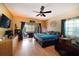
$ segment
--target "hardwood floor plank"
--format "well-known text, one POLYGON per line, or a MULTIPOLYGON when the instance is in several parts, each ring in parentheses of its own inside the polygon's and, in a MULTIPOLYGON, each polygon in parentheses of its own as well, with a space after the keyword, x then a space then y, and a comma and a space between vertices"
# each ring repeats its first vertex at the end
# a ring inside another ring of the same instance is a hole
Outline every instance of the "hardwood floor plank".
POLYGON ((26 38, 28 39, 24 39, 24 40, 19 42, 17 45, 17 47, 14 54, 16 56, 59 56, 59 54, 54 48, 54 46, 50 46, 45 48, 43 48, 36 42, 34 38, 26 38))

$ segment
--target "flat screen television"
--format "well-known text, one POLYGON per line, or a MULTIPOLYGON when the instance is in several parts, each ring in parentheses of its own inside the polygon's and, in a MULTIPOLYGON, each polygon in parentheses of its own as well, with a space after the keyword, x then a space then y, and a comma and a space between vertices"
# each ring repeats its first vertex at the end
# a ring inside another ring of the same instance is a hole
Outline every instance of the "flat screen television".
POLYGON ((0 21, 0 27, 5 28, 9 28, 10 26, 11 21, 8 17, 3 14, 2 15, 0 21))

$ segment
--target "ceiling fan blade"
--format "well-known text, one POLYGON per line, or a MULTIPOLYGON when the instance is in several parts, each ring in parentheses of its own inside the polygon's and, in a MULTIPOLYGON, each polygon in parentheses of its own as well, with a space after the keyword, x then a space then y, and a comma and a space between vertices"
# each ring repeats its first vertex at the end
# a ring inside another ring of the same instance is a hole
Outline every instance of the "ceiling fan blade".
POLYGON ((51 13, 53 11, 45 11, 47 12, 42 12, 45 13, 51 13))
POLYGON ((43 16, 46 17, 46 15, 42 13, 43 16))
POLYGON ((43 6, 41 6, 41 11, 43 11, 45 7, 43 6))
POLYGON ((40 13, 40 12, 33 10, 33 12, 40 13))
POLYGON ((39 14, 35 15, 37 16, 41 15, 39 14))

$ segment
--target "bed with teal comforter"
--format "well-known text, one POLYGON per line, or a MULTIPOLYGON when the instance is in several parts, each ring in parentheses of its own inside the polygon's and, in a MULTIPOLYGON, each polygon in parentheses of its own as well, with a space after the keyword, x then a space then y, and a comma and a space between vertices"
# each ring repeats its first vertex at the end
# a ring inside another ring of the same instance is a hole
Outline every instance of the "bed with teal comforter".
POLYGON ((58 43, 59 39, 59 35, 58 34, 54 34, 42 33, 36 33, 35 32, 34 37, 36 40, 43 48, 51 45, 56 45, 58 43))
POLYGON ((42 33, 35 33, 34 36, 35 37, 39 40, 43 41, 50 40, 55 40, 59 38, 59 35, 54 34, 42 33))

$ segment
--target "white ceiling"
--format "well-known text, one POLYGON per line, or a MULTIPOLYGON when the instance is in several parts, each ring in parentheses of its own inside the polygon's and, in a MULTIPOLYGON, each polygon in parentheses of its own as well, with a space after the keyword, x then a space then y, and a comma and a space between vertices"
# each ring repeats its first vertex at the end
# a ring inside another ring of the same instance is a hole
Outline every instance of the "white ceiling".
POLYGON ((59 15, 67 12, 74 9, 79 7, 79 4, 75 3, 69 3, 71 4, 67 3, 7 3, 5 4, 6 6, 14 16, 16 12, 16 15, 22 15, 26 17, 27 16, 31 17, 38 18, 48 19, 50 17, 59 15), (40 7, 43 6, 45 6, 45 11, 52 10, 52 13, 50 13, 46 14, 46 17, 36 16, 38 13, 33 12, 33 10, 38 11, 40 11, 40 7), (14 14, 14 12, 15 12, 15 13, 14 14))

